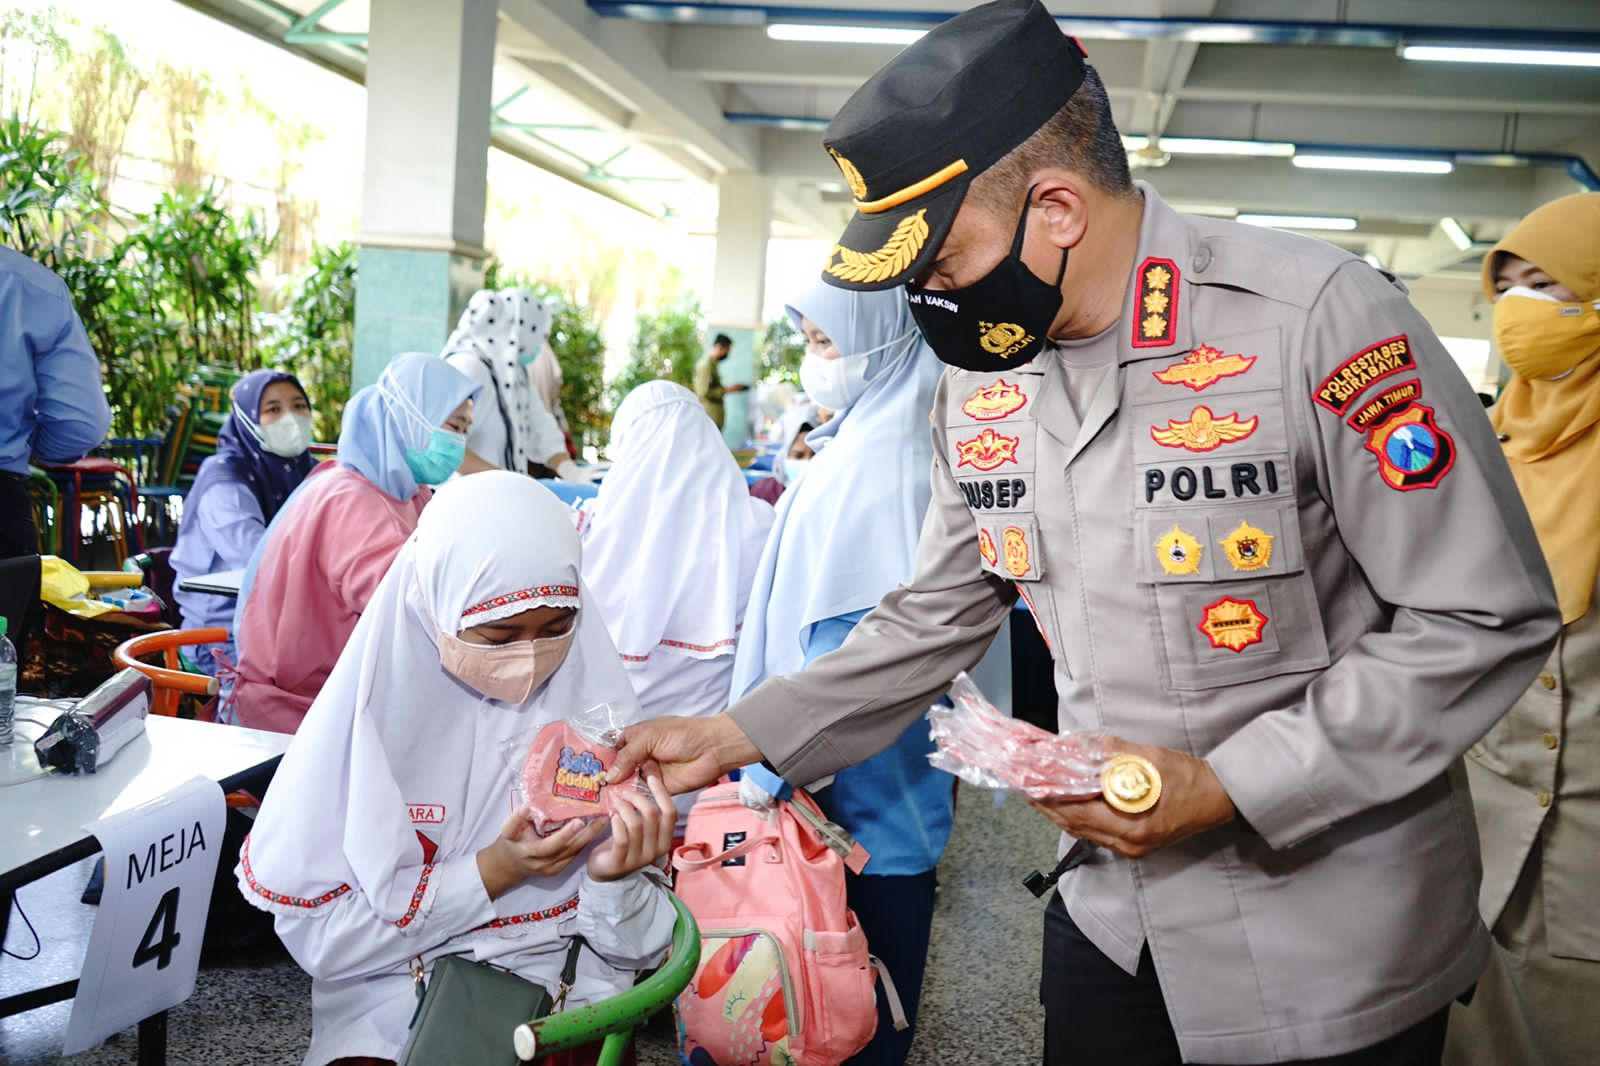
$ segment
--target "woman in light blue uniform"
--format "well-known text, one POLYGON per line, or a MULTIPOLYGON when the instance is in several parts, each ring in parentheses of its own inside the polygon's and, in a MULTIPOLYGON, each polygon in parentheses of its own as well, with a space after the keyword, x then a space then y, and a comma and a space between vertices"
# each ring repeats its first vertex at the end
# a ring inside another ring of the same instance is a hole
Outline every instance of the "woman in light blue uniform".
MULTIPOLYGON (((184 513, 170 560, 178 580, 246 567, 276 513, 315 465, 309 450, 311 439, 311 404, 297 377, 283 371, 264 369, 245 374, 232 388, 232 411, 217 436, 217 452, 202 463, 185 501, 184 513)), ((217 627, 232 629, 235 602, 232 597, 181 591, 175 593, 184 628, 217 627)), ((235 658, 231 641, 198 648, 198 665, 210 674, 217 671, 214 653, 220 650, 230 661, 235 658)))
MULTIPOLYGON (((760 563, 734 667, 732 696, 735 701, 769 677, 798 673, 810 660, 836 648, 885 593, 912 576, 919 531, 931 497, 932 444, 927 420, 942 367, 917 331, 901 291, 852 292, 818 283, 787 310, 808 341, 801 381, 810 400, 838 413, 806 439, 817 455, 783 495, 760 563)), ((953 825, 953 779, 926 761, 933 746, 926 721, 920 721, 887 750, 838 774, 818 798, 832 817, 854 834, 872 856, 862 876, 850 879, 849 897, 875 954, 886 963, 910 1020, 914 1023, 933 912, 936 869, 953 825)), ((910 1046, 913 1031, 895 1032, 880 990, 880 1023, 874 1040, 852 1063, 902 1063, 910 1046)), ((785 786, 760 766, 745 769, 746 780, 780 794, 785 786)))

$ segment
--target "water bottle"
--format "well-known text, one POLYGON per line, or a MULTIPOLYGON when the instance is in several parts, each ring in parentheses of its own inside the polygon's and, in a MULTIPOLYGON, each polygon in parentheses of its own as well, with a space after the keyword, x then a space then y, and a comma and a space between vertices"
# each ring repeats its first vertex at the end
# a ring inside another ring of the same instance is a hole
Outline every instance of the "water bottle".
POLYGON ((6 636, 8 620, 0 615, 0 749, 12 747, 13 740, 14 699, 17 688, 17 654, 15 648, 6 636))

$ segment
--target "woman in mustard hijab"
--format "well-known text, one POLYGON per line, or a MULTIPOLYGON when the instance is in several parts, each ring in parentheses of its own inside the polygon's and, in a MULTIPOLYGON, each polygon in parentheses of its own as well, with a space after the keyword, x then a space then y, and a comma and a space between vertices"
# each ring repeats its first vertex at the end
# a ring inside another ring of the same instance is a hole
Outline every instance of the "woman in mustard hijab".
POLYGON ((1529 215, 1485 257, 1483 283, 1494 305, 1494 339, 1512 375, 1491 415, 1554 579, 1565 626, 1544 669, 1498 724, 1469 752, 1468 769, 1484 853, 1480 907, 1498 945, 1469 1008, 1455 1012, 1447 1061, 1454 1066, 1519 1063, 1570 1066, 1600 1062, 1600 622, 1596 584, 1600 563, 1600 193, 1585 193, 1550 202, 1529 215))

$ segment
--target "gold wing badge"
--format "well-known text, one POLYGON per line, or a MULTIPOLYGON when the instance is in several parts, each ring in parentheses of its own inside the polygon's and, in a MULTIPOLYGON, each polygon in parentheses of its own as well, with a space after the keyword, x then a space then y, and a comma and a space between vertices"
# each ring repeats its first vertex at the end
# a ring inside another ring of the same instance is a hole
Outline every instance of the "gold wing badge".
POLYGON ((921 209, 901 220, 886 243, 876 251, 866 253, 835 245, 825 269, 828 274, 850 283, 871 284, 884 281, 905 271, 920 253, 931 232, 926 219, 926 209, 921 209))
POLYGON ((1150 432, 1153 439, 1164 447, 1179 448, 1193 452, 1205 452, 1214 450, 1222 445, 1247 438, 1255 432, 1259 418, 1255 416, 1241 420, 1237 413, 1219 417, 1204 405, 1195 407, 1189 419, 1184 421, 1169 420, 1165 429, 1152 426, 1150 432))

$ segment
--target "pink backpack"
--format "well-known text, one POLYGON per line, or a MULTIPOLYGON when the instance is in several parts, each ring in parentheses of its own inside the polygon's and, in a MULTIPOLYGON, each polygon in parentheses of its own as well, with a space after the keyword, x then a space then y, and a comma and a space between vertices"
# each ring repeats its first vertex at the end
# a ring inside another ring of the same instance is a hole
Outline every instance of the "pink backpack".
POLYGON ((770 813, 755 812, 740 803, 738 783, 724 783, 704 791, 690 812, 683 845, 673 854, 677 891, 699 924, 702 952, 699 969, 676 1003, 681 1061, 692 1066, 836 1066, 866 1047, 877 1027, 874 977, 881 972, 898 1028, 905 1028, 892 982, 869 952, 865 937, 846 901, 845 867, 859 872, 868 858, 864 850, 823 816, 812 799, 800 790, 770 813))

